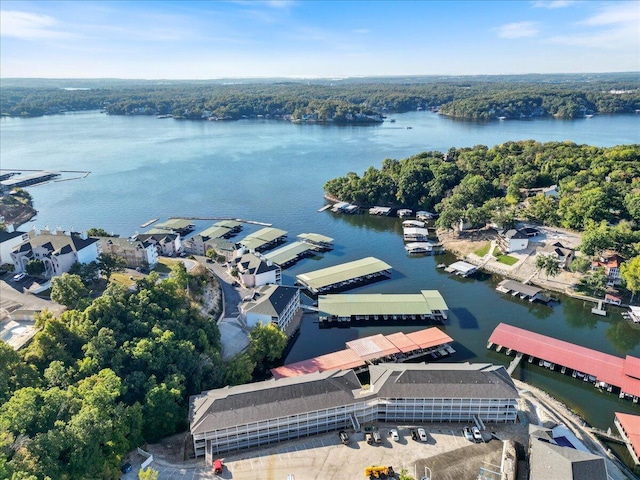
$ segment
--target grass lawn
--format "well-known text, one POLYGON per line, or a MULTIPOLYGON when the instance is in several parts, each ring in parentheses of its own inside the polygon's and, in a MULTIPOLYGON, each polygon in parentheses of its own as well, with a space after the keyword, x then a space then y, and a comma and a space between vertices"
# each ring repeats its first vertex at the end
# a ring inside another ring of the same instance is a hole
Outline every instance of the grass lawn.
POLYGON ((179 260, 164 257, 160 257, 156 266, 154 269, 155 272, 167 274, 171 273, 171 269, 175 264, 179 262, 179 260))
POLYGON ((517 263, 518 259, 514 257, 507 255, 500 255, 498 256, 497 257, 497 261, 504 264, 511 266, 517 263))
POLYGON ((126 289, 133 285, 136 281, 129 279, 130 275, 126 273, 120 273, 116 272, 111 275, 110 279, 110 283, 114 283, 116 284, 123 285, 126 289))
POLYGON ((491 242, 488 242, 480 248, 474 251, 475 254, 480 257, 484 257, 489 251, 491 247, 491 242))

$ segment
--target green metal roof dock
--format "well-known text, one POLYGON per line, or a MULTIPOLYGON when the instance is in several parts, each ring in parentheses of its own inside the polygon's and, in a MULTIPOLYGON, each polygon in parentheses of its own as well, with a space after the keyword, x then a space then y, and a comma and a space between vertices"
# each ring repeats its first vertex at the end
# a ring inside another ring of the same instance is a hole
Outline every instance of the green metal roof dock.
POLYGON ((271 249, 278 244, 283 243, 286 239, 288 232, 283 230, 271 227, 266 227, 248 235, 243 239, 238 242, 241 245, 251 251, 252 250, 258 251, 271 249))
POLYGON ((332 290, 347 288, 366 281, 381 277, 385 277, 390 278, 392 267, 386 263, 374 257, 367 257, 362 259, 302 274, 296 276, 298 283, 307 288, 314 294, 323 293, 332 290))

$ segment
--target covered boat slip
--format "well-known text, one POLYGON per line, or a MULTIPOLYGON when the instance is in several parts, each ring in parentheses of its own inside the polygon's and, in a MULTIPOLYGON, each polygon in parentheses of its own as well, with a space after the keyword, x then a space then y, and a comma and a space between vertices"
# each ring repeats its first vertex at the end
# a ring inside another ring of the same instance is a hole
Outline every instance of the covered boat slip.
POLYGON ((390 278, 392 267, 386 263, 374 257, 367 257, 362 259, 302 274, 296 275, 297 283, 308 289, 311 293, 316 294, 327 292, 329 291, 354 287, 358 284, 382 278, 390 278))
POLYGON ((318 303, 319 319, 321 323, 328 322, 374 321, 379 323, 407 320, 446 320, 447 304, 439 292, 435 290, 424 290, 417 294, 331 294, 319 296, 318 303))
POLYGON ((636 404, 640 397, 640 358, 629 356, 622 358, 560 340, 506 324, 500 323, 494 330, 488 341, 488 349, 496 345, 496 350, 500 351, 505 347, 507 355, 513 352, 529 356, 529 363, 535 358, 539 359, 540 364, 551 369, 560 368, 563 374, 568 369, 572 370, 572 377, 581 378, 585 381, 590 381, 598 387, 611 391, 614 387, 620 389, 620 398, 631 397, 636 404))
POLYGON ((272 248, 278 244, 284 242, 287 236, 287 232, 283 230, 271 227, 266 227, 248 235, 243 239, 238 242, 241 245, 250 251, 254 250, 257 251, 266 250, 272 248))
POLYGON ((522 299, 526 299, 531 302, 538 301, 543 303, 547 303, 551 301, 550 297, 544 294, 542 289, 534 286, 525 284, 512 280, 507 279, 502 281, 497 285, 496 290, 502 293, 509 294, 513 296, 517 296, 522 299))
POLYGON ((392 208, 390 207, 374 206, 369 209, 368 212, 371 215, 378 215, 387 216, 391 214, 392 208))
POLYGON ((410 254, 424 254, 441 253, 443 249, 440 244, 434 244, 430 242, 412 242, 406 244, 404 248, 410 254))
POLYGON ((313 246, 304 242, 297 241, 290 244, 288 244, 269 253, 262 256, 267 260, 270 261, 282 268, 285 268, 293 264, 304 257, 313 255, 318 250, 313 246))
POLYGON ((429 236, 429 232, 427 228, 415 227, 403 227, 403 238, 405 242, 412 241, 424 241, 428 240, 429 236))
POLYGON ((297 236, 298 240, 303 242, 308 243, 316 247, 321 249, 328 250, 332 249, 334 244, 334 239, 330 237, 323 235, 315 233, 302 233, 297 236))
POLYGON ((477 267, 475 265, 462 261, 458 261, 449 265, 444 269, 449 273, 454 273, 457 275, 464 277, 471 275, 477 271, 477 267))
POLYGON ((301 375, 308 373, 336 370, 354 369, 358 372, 367 369, 369 365, 386 361, 399 362, 430 354, 438 358, 456 352, 449 344, 453 339, 436 327, 426 329, 406 334, 402 332, 386 335, 379 334, 351 341, 346 343, 346 349, 272 369, 271 372, 276 379, 301 375))

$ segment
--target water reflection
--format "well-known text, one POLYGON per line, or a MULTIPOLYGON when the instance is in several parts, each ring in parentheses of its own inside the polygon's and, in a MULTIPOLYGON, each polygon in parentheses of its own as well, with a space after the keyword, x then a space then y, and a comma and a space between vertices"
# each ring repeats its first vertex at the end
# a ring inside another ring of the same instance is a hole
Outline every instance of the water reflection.
POLYGON ((640 342, 640 326, 634 325, 626 319, 622 319, 614 321, 610 327, 606 331, 606 336, 615 347, 618 352, 623 355, 627 352, 635 348, 640 342))

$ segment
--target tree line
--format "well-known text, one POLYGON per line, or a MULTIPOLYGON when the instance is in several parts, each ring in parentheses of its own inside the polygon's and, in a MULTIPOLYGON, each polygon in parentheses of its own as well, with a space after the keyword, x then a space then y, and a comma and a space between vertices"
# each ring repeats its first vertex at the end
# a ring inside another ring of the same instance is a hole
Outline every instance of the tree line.
POLYGON ((206 274, 194 275, 187 273, 182 263, 178 263, 167 280, 161 280, 155 272, 138 280, 132 290, 112 284, 99 297, 91 299, 79 275, 66 274, 57 278, 51 295, 71 307, 57 318, 44 311, 37 319, 38 333, 27 347, 17 352, 0 341, 0 459, 0 477, 15 480, 109 478, 118 478, 121 459, 125 453, 136 447, 186 429, 188 425, 188 397, 204 390, 250 381, 253 374, 260 376, 283 353, 287 337, 273 325, 259 325, 251 334, 250 349, 230 362, 222 362, 220 339, 215 317, 201 312, 197 305, 198 297, 213 280, 206 274))
POLYGON ((435 77, 411 77, 404 79, 372 79, 333 81, 318 80, 311 82, 294 81, 234 82, 187 82, 81 81, 90 86, 85 89, 65 89, 60 81, 4 81, 0 97, 1 115, 20 116, 38 116, 76 110, 104 109, 107 113, 117 115, 171 115, 176 118, 191 119, 236 119, 260 116, 299 120, 309 117, 316 121, 357 122, 357 116, 405 112, 418 109, 437 109, 444 115, 471 120, 488 120, 500 117, 517 118, 547 116, 574 118, 594 113, 628 113, 640 109, 640 84, 636 76, 622 74, 591 76, 435 77))

